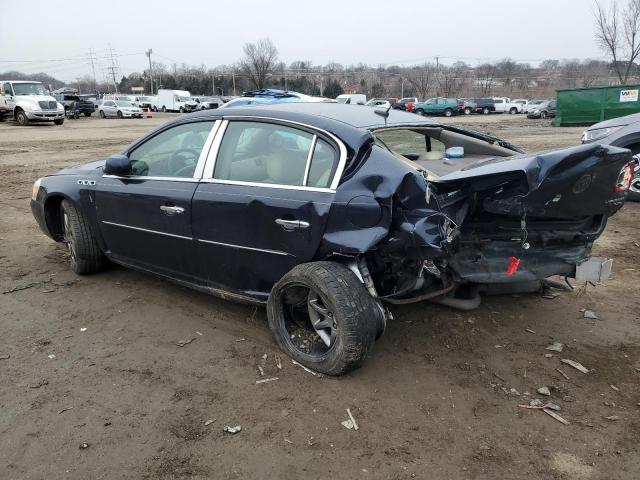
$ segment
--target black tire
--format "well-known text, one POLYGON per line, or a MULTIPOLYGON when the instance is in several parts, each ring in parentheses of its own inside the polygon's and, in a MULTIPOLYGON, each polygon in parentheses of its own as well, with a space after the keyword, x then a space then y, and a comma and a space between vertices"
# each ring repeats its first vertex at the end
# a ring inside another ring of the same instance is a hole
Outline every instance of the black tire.
POLYGON ((18 110, 15 115, 15 119, 18 125, 23 126, 25 126, 29 124, 29 119, 25 112, 22 110, 18 110))
POLYGON ((179 113, 184 113, 185 111, 186 110, 182 107, 179 108, 179 113))
POLYGON ((449 108, 448 108, 444 110, 444 116, 447 117, 451 117, 453 115, 453 111, 449 108))
POLYGON ((85 117, 90 117, 92 114, 92 112, 83 112, 85 117))
POLYGON ((162 111, 164 113, 166 113, 167 109, 166 110, 166 106, 162 106, 161 112, 162 111))
POLYGON ((95 272, 101 269, 104 264, 104 257, 99 247, 86 219, 75 207, 69 200, 63 200, 61 206, 61 211, 63 238, 69 249, 71 267, 74 272, 81 275, 95 272))
POLYGON ((509 114, 513 114, 511 115, 517 114, 517 108, 513 107, 509 110, 509 114))
POLYGON ((155 106, 152 108, 153 112, 157 112, 158 110, 159 109, 155 106))
POLYGON ((121 111, 117 111, 117 118, 122 119, 123 117, 123 115, 121 111))
POLYGON ((464 114, 466 115, 470 115, 472 113, 471 108, 467 107, 465 108, 464 109, 464 114))
POLYGON ((279 348, 300 363, 315 371, 330 375, 341 375, 362 365, 374 344, 379 324, 380 309, 355 274, 345 266, 334 262, 313 262, 296 266, 274 285, 269 297, 267 306, 269 327, 279 348), (316 324, 331 324, 320 328, 329 342, 323 339, 317 329, 312 328, 312 313, 323 319, 316 324), (305 338, 312 338, 305 348, 305 338))
POLYGON ((104 111, 102 110, 99 111, 99 116, 103 119, 107 118, 106 117, 106 115, 104 111))
POLYGON ((490 109, 487 107, 483 107, 482 110, 482 114, 487 115, 490 113, 490 109))
POLYGON ((58 119, 54 120, 54 124, 57 125, 62 125, 64 122, 64 118, 60 119, 58 119))
POLYGON ((542 119, 546 119, 547 117, 547 113, 546 111, 542 111, 541 113, 540 111, 540 118, 542 119))
POLYGON ((415 114, 420 115, 424 115, 424 110, 419 108, 414 111, 415 114))

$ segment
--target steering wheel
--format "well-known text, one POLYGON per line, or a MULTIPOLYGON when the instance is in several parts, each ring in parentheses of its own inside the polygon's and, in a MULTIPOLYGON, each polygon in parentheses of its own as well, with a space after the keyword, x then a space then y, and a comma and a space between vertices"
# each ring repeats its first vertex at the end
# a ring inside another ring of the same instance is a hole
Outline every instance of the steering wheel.
POLYGON ((183 148, 174 152, 167 162, 167 167, 171 176, 180 176, 178 174, 190 168, 194 168, 200 155, 200 151, 194 148, 183 148))

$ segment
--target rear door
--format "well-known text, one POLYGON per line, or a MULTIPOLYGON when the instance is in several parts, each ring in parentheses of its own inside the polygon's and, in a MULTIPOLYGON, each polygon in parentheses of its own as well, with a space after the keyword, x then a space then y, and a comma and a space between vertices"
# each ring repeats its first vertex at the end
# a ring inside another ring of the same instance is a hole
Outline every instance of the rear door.
POLYGON ((193 230, 199 263, 206 275, 210 286, 266 298, 273 284, 295 265, 312 260, 319 246, 346 157, 344 145, 330 134, 294 124, 262 120, 224 120, 215 143, 202 180, 195 193, 192 204, 193 230))
POLYGON ((96 186, 95 201, 99 228, 110 256, 125 263, 158 273, 192 282, 197 281, 199 270, 195 261, 191 227, 191 201, 203 169, 207 153, 213 139, 215 123, 210 120, 173 125, 161 131, 141 144, 133 147, 128 153, 132 166, 132 176, 104 176, 96 186))

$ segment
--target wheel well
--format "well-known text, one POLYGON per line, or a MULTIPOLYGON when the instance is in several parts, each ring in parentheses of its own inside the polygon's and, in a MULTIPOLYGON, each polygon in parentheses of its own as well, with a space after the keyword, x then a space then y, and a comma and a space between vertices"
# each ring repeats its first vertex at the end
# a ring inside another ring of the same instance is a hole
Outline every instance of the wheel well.
POLYGON ((63 237, 63 233, 61 211, 61 204, 65 197, 55 195, 50 197, 46 200, 44 208, 46 225, 53 239, 59 242, 63 237))
POLYGON ((640 143, 636 142, 637 143, 632 143, 621 148, 626 148, 632 151, 633 155, 634 154, 640 153, 640 143))
POLYGON ((14 119, 15 119, 17 114, 19 111, 23 111, 24 110, 20 107, 16 106, 14 109, 13 114, 14 119))

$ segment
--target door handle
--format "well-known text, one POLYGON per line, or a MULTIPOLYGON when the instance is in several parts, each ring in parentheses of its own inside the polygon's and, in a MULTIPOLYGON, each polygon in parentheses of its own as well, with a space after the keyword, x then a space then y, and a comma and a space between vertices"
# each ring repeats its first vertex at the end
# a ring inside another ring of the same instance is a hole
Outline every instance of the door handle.
POLYGON ((160 210, 161 210, 168 215, 183 214, 185 209, 183 207, 175 206, 162 205, 161 207, 160 205, 160 210))
POLYGON ((311 225, 305 221, 295 220, 279 219, 275 219, 275 223, 282 226, 287 229, 306 229, 311 225))

